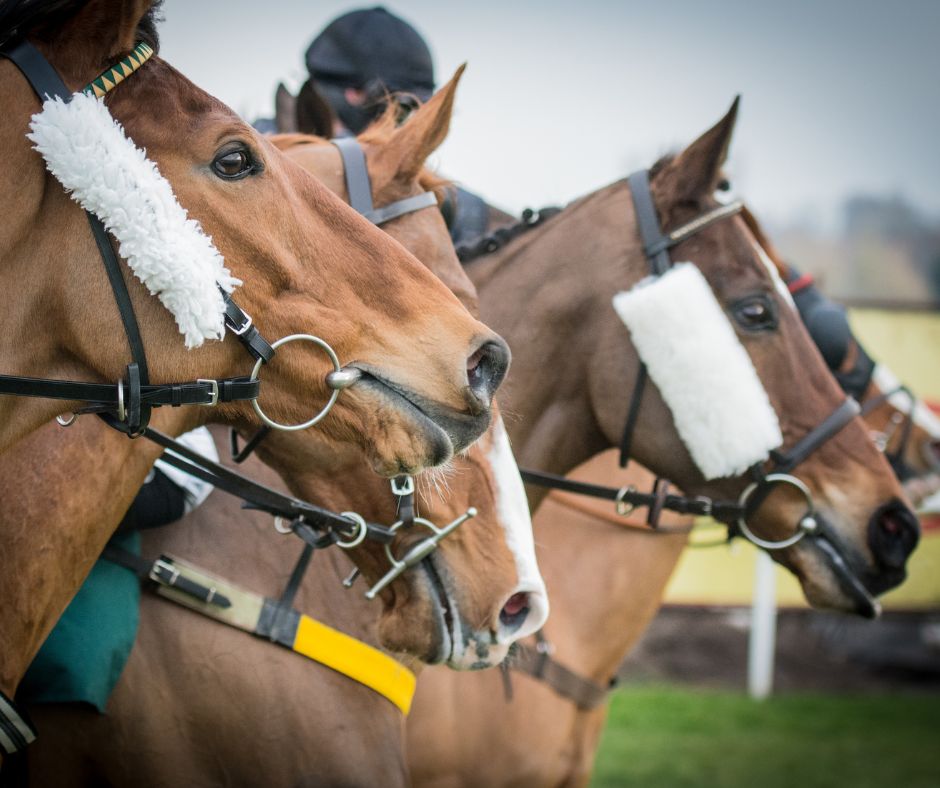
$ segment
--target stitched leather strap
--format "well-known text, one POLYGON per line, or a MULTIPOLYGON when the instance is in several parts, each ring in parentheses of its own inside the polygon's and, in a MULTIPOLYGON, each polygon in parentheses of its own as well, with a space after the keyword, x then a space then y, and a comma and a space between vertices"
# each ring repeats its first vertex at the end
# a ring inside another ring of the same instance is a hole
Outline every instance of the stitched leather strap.
MULTIPOLYGON (((145 407, 194 405, 212 405, 214 401, 225 402, 255 399, 259 392, 259 381, 244 377, 180 383, 141 385, 139 391, 140 402, 145 407), (217 388, 218 394, 217 400, 215 394, 217 388)), ((119 403, 118 386, 124 387, 124 403, 129 401, 128 387, 126 383, 118 384, 91 383, 0 375, 0 394, 35 397, 84 402, 91 406, 83 412, 93 412, 102 406, 113 410, 119 403)))
POLYGON ((612 679, 608 686, 603 686, 567 668, 551 656, 551 646, 541 631, 536 634, 538 648, 533 648, 527 644, 517 643, 510 669, 529 675, 545 683, 559 695, 573 702, 580 710, 591 710, 603 705, 616 685, 616 679, 612 679))
POLYGON ((49 98, 60 98, 68 100, 72 92, 66 86, 57 72, 39 50, 25 39, 15 43, 4 46, 0 51, 0 56, 5 57, 15 64, 29 83, 42 102, 49 98))
POLYGON ((221 290, 225 307, 224 316, 225 325, 246 348, 255 359, 261 359, 268 363, 275 354, 275 350, 264 338, 253 324, 252 318, 237 305, 230 294, 221 290))
POLYGON ((345 182, 349 199, 349 205, 360 214, 369 215, 373 210, 372 190, 364 152, 355 137, 344 137, 331 140, 332 144, 336 146, 340 153, 343 160, 345 182))
POLYGON ((225 595, 218 593, 215 588, 198 583, 182 574, 174 567, 172 559, 166 556, 153 560, 143 558, 109 541, 102 553, 101 558, 130 570, 146 583, 153 582, 163 586, 175 588, 201 602, 214 605, 223 609, 231 607, 231 602, 225 595))

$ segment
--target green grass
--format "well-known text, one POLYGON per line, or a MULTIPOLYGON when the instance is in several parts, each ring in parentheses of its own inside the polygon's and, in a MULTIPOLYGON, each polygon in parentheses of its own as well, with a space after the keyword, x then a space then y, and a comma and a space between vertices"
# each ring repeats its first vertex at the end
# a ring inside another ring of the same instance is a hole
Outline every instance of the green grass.
POLYGON ((628 687, 617 692, 613 700, 591 787, 632 786, 655 788, 715 787, 720 788, 922 788, 940 787, 940 697, 790 695, 755 703, 745 696, 728 692, 656 687, 628 687))

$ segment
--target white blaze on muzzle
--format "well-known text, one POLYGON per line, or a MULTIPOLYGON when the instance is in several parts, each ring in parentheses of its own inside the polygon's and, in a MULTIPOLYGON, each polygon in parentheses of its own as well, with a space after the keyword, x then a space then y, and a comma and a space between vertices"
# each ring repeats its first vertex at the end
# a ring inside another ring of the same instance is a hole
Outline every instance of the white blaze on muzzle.
POLYGON ((179 204, 170 185, 144 151, 134 145, 100 99, 79 92, 67 103, 58 99, 45 101, 42 112, 32 116, 29 138, 45 160, 47 168, 78 204, 98 217, 117 240, 119 254, 125 258, 135 275, 173 315, 189 349, 200 346, 206 339, 220 339, 224 334, 224 304, 218 287, 229 293, 242 282, 229 274, 222 257, 197 221, 187 218, 187 212, 179 204))
POLYGON ((705 479, 735 476, 767 458, 770 451, 782 445, 781 427, 755 368, 704 276, 694 264, 681 262, 659 277, 647 277, 630 290, 614 295, 613 307, 630 332, 638 353, 671 412, 679 435, 705 479))

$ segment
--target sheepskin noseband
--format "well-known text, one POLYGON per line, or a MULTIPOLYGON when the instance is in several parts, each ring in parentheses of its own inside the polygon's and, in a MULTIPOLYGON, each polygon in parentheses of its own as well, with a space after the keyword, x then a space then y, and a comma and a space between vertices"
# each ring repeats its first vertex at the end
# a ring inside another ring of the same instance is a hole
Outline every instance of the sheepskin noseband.
POLYGON ((144 152, 133 143, 110 113, 103 99, 89 93, 75 93, 68 102, 54 98, 45 101, 41 112, 33 116, 28 137, 46 162, 46 167, 80 206, 98 217, 118 242, 118 251, 141 282, 172 313, 189 349, 200 346, 206 339, 221 339, 224 333, 224 302, 219 288, 229 293, 241 282, 229 273, 222 257, 196 220, 190 219, 176 198, 171 186, 144 152))
POLYGON ((662 276, 645 278, 630 290, 614 295, 613 308, 629 330, 638 353, 673 416, 677 431, 699 469, 707 479, 735 476, 768 457, 769 452, 783 444, 779 421, 752 363, 705 278, 694 264, 678 263, 662 276))

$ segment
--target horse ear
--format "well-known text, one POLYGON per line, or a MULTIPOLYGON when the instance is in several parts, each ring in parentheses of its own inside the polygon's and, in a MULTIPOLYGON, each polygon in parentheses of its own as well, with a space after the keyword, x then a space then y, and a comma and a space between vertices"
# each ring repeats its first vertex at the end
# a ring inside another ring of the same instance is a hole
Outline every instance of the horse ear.
POLYGON ((668 167, 670 189, 677 199, 696 199, 713 192, 718 184, 721 169, 727 156, 737 117, 740 96, 737 96, 723 118, 677 156, 668 167))
POLYGON ((394 132, 388 143, 383 146, 379 155, 383 165, 396 174, 398 180, 412 180, 417 177, 426 160, 446 139, 449 129, 457 86, 466 67, 464 63, 456 71, 453 77, 423 105, 413 112, 405 123, 394 132))
POLYGON ((294 130, 304 134, 311 134, 329 139, 334 136, 336 116, 328 101, 324 98, 309 78, 301 87, 296 98, 294 116, 296 125, 294 130))
POLYGON ((297 132, 297 118, 296 107, 297 99, 290 92, 283 83, 278 83, 275 94, 275 115, 274 119, 276 128, 278 133, 292 133, 297 132))

